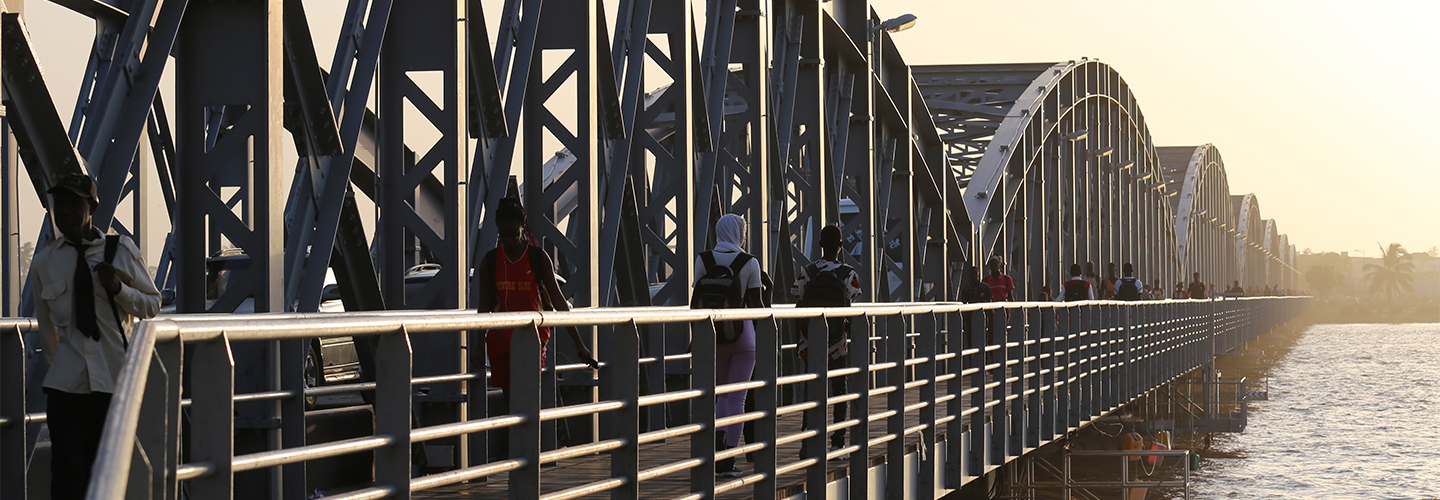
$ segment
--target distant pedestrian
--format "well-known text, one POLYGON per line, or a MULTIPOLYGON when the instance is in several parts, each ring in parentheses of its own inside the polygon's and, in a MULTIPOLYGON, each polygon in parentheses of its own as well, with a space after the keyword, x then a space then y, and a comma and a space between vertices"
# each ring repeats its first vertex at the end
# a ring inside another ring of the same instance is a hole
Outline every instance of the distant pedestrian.
MULTIPOLYGON (((971 267, 966 270, 966 280, 961 292, 961 301, 968 304, 990 302, 992 298, 991 288, 980 280, 978 269, 971 267)), ((983 314, 979 311, 972 311, 962 317, 966 334, 962 336, 965 341, 961 344, 968 348, 975 347, 968 332, 974 322, 981 316, 987 318, 987 325, 991 316, 987 311, 983 314)), ((989 335, 987 329, 987 340, 989 335)))
MULTIPOLYGON (((849 307, 854 299, 861 294, 859 275, 852 267, 842 262, 843 239, 841 229, 835 223, 822 228, 820 239, 821 257, 802 269, 790 290, 797 299, 796 307, 849 307)), ((848 349, 850 326, 850 318, 837 318, 828 320, 825 345, 828 370, 836 370, 850 366, 848 349)), ((800 321, 798 327, 800 356, 806 361, 807 369, 815 357, 810 355, 811 337, 815 332, 809 332, 809 321, 800 321)), ((839 396, 848 393, 846 376, 829 378, 830 396, 839 396)), ((843 448, 845 444, 846 428, 841 428, 830 435, 831 451, 843 448)), ((846 419, 848 402, 833 405, 833 422, 838 424, 846 419)), ((802 450, 802 459, 809 455, 802 450)))
POLYGON ((1055 299, 1056 302, 1068 302, 1088 300, 1095 300, 1095 287, 1088 280, 1084 279, 1081 273, 1081 266, 1073 263, 1070 267, 1070 279, 1062 284, 1055 299))
POLYGON ((1011 292, 1016 289, 1016 287, 1011 277, 1004 273, 1004 260, 999 255, 991 258, 987 265, 989 269, 989 273, 982 281, 991 288, 991 301, 996 302, 1009 301, 1011 292))
POLYGON ((1246 290, 1241 286, 1239 281, 1237 279, 1231 288, 1227 290, 1227 294, 1231 296, 1243 296, 1246 290))
POLYGON ((972 267, 966 271, 967 278, 961 292, 961 301, 964 303, 983 303, 992 301, 992 290, 989 286, 982 282, 978 274, 978 270, 972 267))
POLYGON ((1053 293, 1051 287, 1048 285, 1044 285, 1039 293, 1037 297, 1037 301, 1043 302, 1047 302, 1053 300, 1053 293))
MULTIPOLYGON (((479 284, 477 313, 559 310, 566 311, 571 310, 555 278, 553 262, 543 249, 530 243, 528 234, 528 221, 523 205, 516 198, 502 198, 494 217, 499 239, 497 247, 484 255, 476 268, 477 280, 479 284)), ((498 329, 485 332, 485 349, 491 371, 491 386, 501 389, 508 405, 512 376, 510 368, 513 329, 498 329)), ((580 361, 598 370, 598 364, 575 327, 571 326, 565 328, 575 347, 580 361)), ((538 328, 541 366, 545 363, 551 332, 548 328, 538 328)), ((484 366, 475 358, 471 363, 476 366, 484 366)), ((520 377, 533 377, 537 374, 519 374, 520 377)))
POLYGON ((1183 282, 1177 282, 1177 283, 1171 297, 1173 299, 1189 299, 1193 297, 1189 293, 1185 288, 1183 282))
POLYGON ((1093 262, 1087 262, 1085 268, 1084 279, 1091 284, 1091 288, 1095 293, 1096 297, 1103 297, 1103 290, 1101 277, 1098 275, 1096 267, 1093 262))
POLYGON ((50 366, 42 387, 47 399, 51 448, 50 499, 84 499, 103 433, 111 397, 117 387, 120 371, 125 364, 128 339, 137 319, 152 318, 159 312, 161 296, 153 283, 137 246, 128 237, 109 236, 93 225, 92 216, 99 202, 94 182, 85 174, 72 174, 61 176, 47 192, 51 197, 49 216, 61 237, 35 253, 30 274, 35 280, 35 314, 45 354, 50 366))
POLYGON ((1124 276, 1117 281, 1114 287, 1113 300, 1134 301, 1141 300, 1141 290, 1145 287, 1141 281, 1134 277, 1134 266, 1130 263, 1124 263, 1123 270, 1124 276))
POLYGON ((1119 280, 1116 264, 1114 262, 1107 264, 1107 272, 1102 283, 1102 297, 1106 300, 1115 299, 1116 290, 1116 286, 1119 280))
MULTIPOLYGON (((735 214, 726 214, 717 221, 715 228, 717 243, 713 251, 701 252, 694 264, 696 279, 692 307, 740 307, 763 308, 761 269, 758 260, 744 251, 746 224, 743 218, 735 214)), ((751 378, 756 361, 755 330, 752 321, 746 320, 737 325, 716 323, 715 368, 716 386, 747 381, 751 378)), ((743 413, 748 390, 725 393, 716 398, 716 419, 743 413)), ((742 424, 737 423, 718 429, 716 435, 716 449, 721 450, 737 446, 742 436, 742 424)), ((736 477, 742 474, 735 466, 733 458, 715 462, 716 474, 727 477, 736 477)))
POLYGON ((1208 297, 1207 290, 1205 284, 1201 281, 1199 272, 1193 272, 1193 280, 1189 285, 1188 292, 1189 298, 1196 299, 1207 299, 1208 297))

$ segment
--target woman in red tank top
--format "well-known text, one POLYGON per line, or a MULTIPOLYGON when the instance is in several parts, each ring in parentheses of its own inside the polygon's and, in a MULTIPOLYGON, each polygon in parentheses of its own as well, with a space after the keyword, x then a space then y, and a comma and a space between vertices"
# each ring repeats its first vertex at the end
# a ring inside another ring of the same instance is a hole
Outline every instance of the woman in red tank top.
MULTIPOLYGON (((495 219, 501 244, 477 266, 479 286, 478 295, 478 313, 499 312, 542 311, 549 305, 560 311, 569 311, 568 306, 554 278, 553 265, 544 251, 535 251, 522 236, 526 221, 524 210, 516 199, 503 199, 497 210, 495 219)), ((510 381, 510 341, 513 334, 513 329, 489 330, 485 337, 487 356, 490 361, 492 386, 504 389, 508 400, 510 381)), ((567 327, 568 333, 575 345, 581 361, 598 370, 598 364, 574 327, 567 327)), ((545 360, 546 347, 550 338, 549 328, 539 328, 542 367, 545 360)))

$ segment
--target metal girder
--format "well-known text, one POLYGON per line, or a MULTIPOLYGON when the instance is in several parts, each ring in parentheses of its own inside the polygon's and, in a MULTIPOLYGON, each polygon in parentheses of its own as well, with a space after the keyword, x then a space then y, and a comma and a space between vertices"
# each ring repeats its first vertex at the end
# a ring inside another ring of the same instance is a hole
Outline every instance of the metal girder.
MULTIPOLYGON (((136 158, 158 88, 187 8, 186 0, 138 0, 130 5, 122 26, 102 18, 96 20, 103 28, 98 37, 93 91, 89 96, 82 95, 76 110, 84 109, 77 148, 86 159, 95 178, 101 202, 94 215, 95 225, 104 228, 110 226, 130 178, 141 179, 145 168, 137 168, 136 158)), ((145 205, 145 182, 135 182, 137 201, 145 205)), ((117 229, 124 230, 124 224, 116 224, 117 229)), ((133 233, 140 234, 138 228, 130 228, 133 233)))
POLYGON ((1157 147, 1157 152, 1164 165, 1168 191, 1180 193, 1170 198, 1176 219, 1175 231, 1182 273, 1178 281, 1190 282, 1193 273, 1199 272, 1204 283, 1227 285, 1232 270, 1237 268, 1236 237, 1232 229, 1236 226, 1230 204, 1230 190, 1222 156, 1215 146, 1208 144, 1196 147, 1157 147))
POLYGON ((28 32, 19 14, 5 13, 0 15, 3 20, 3 31, 0 35, 3 51, 0 56, 3 66, 6 118, 15 133, 18 152, 27 169, 33 186, 43 206, 48 206, 46 191, 58 176, 86 172, 84 161, 67 136, 45 83, 39 64, 34 55, 28 32))
MULTIPOLYGON (((1056 286, 1070 263, 1134 263, 1141 278, 1166 282, 1178 278, 1180 264, 1175 247, 1173 214, 1161 166, 1128 85, 1111 68, 1094 60, 1050 65, 920 66, 914 71, 932 109, 950 103, 1005 106, 1005 116, 986 141, 966 143, 982 151, 964 191, 964 200, 979 237, 973 264, 979 266, 988 255, 1004 255, 1021 297, 1033 297, 1046 282, 1056 286), (984 92, 988 85, 999 92, 984 92)), ((952 110, 934 111, 937 122, 951 117, 952 110)), ((995 120, 974 115, 973 120, 995 120)))

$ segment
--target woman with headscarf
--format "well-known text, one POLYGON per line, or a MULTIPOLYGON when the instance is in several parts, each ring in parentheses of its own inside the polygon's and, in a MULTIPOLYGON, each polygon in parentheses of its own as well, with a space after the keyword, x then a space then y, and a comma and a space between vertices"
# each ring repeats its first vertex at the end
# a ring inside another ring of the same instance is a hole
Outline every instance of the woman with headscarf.
MULTIPOLYGON (((761 268, 758 261, 744 252, 746 222, 740 215, 726 214, 717 221, 715 231, 717 243, 711 254, 715 266, 731 266, 738 257, 748 259, 739 272, 737 277, 744 292, 743 300, 746 307, 763 308, 761 268)), ((752 321, 744 321, 741 336, 735 342, 715 344, 716 370, 716 384, 720 385, 748 381, 752 375, 756 359, 754 327, 752 321)), ((718 396, 716 403, 716 419, 743 413, 747 391, 737 391, 718 396)), ((742 424, 734 424, 719 429, 717 433, 717 450, 739 446, 742 424)), ((716 473, 729 478, 741 475, 732 458, 716 462, 716 473)), ((707 273, 705 258, 700 256, 695 259, 695 276, 702 277, 707 273)))

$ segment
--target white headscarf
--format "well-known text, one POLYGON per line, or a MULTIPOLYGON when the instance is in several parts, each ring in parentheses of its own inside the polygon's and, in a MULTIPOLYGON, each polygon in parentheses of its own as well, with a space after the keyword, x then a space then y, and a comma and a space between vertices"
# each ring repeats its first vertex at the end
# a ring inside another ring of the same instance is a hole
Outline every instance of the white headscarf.
POLYGON ((715 229, 717 243, 714 250, 720 252, 742 252, 745 240, 746 222, 741 216, 734 214, 726 214, 717 221, 715 229))

